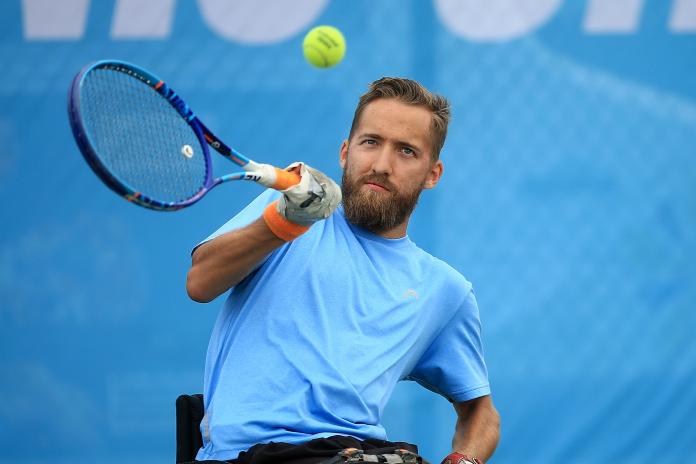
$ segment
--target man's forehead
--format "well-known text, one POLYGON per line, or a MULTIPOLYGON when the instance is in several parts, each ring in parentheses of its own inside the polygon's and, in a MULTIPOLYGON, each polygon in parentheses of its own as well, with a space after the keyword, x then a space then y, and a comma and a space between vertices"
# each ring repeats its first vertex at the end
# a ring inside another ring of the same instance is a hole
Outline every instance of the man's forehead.
POLYGON ((376 134, 386 138, 391 138, 395 137, 423 145, 429 144, 431 135, 432 114, 426 107, 406 104, 395 99, 378 99, 368 104, 361 115, 355 135, 368 134, 376 134))

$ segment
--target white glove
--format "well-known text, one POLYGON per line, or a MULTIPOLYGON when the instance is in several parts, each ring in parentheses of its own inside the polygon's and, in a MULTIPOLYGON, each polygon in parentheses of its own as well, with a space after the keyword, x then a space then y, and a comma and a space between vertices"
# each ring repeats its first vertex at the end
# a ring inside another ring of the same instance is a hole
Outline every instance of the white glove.
POLYGON ((282 191, 282 195, 278 202, 277 207, 278 212, 289 221, 302 226, 310 226, 316 222, 329 217, 341 201, 341 191, 339 186, 330 178, 321 172, 308 166, 304 163, 296 162, 285 168, 289 170, 299 166, 301 178, 300 183, 282 191))

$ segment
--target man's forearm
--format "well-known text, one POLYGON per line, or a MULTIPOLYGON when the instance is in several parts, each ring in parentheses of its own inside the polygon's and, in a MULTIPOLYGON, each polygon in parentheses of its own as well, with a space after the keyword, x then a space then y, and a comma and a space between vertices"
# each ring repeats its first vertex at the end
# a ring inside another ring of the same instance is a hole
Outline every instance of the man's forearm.
POLYGON ((499 441, 500 427, 500 419, 490 397, 484 397, 465 403, 455 405, 458 415, 457 425, 453 439, 453 450, 461 454, 477 458, 484 461, 491 457, 499 441))
POLYGON ((241 281, 271 252, 280 246, 285 242, 272 233, 263 219, 260 218, 248 226, 222 235, 200 246, 194 253, 192 257, 192 265, 187 276, 187 292, 192 299, 199 302, 209 302, 241 281))

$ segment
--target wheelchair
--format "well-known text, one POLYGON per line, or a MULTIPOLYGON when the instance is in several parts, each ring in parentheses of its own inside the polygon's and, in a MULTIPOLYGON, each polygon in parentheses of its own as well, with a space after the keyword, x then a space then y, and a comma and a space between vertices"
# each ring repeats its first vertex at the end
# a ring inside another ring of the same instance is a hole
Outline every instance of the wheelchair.
MULTIPOLYGON (((202 436, 200 432, 200 424, 204 415, 203 394, 194 394, 192 395, 180 395, 176 401, 176 464, 191 464, 196 462, 195 457, 198 451, 202 446, 202 436)), ((383 454, 368 454, 354 448, 348 448, 338 452, 336 456, 322 462, 321 464, 343 464, 381 463, 429 464, 425 460, 411 451, 399 449, 383 454)), ((209 463, 216 463, 224 464, 224 461, 202 461, 209 463)))
POLYGON ((188 395, 184 394, 179 396, 176 401, 176 464, 181 464, 195 461, 195 457, 198 451, 203 446, 202 436, 200 430, 200 424, 204 415, 204 411, 203 394, 198 394, 188 395))

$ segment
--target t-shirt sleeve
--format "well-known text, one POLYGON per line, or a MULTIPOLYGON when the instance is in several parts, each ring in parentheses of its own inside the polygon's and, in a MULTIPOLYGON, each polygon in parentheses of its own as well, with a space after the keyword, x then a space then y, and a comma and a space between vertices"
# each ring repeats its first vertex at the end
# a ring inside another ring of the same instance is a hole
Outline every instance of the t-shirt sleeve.
POLYGON ((451 319, 427 349, 410 374, 406 379, 416 381, 426 388, 439 394, 454 402, 465 401, 490 394, 487 370, 484 360, 481 338, 481 327, 478 307, 474 293, 470 290, 463 302, 451 319))
POLYGON ((259 218, 262 214, 265 207, 279 197, 280 193, 271 189, 267 189, 257 197, 241 211, 213 233, 194 247, 191 252, 192 253, 201 245, 221 235, 231 231, 245 227, 259 218))

